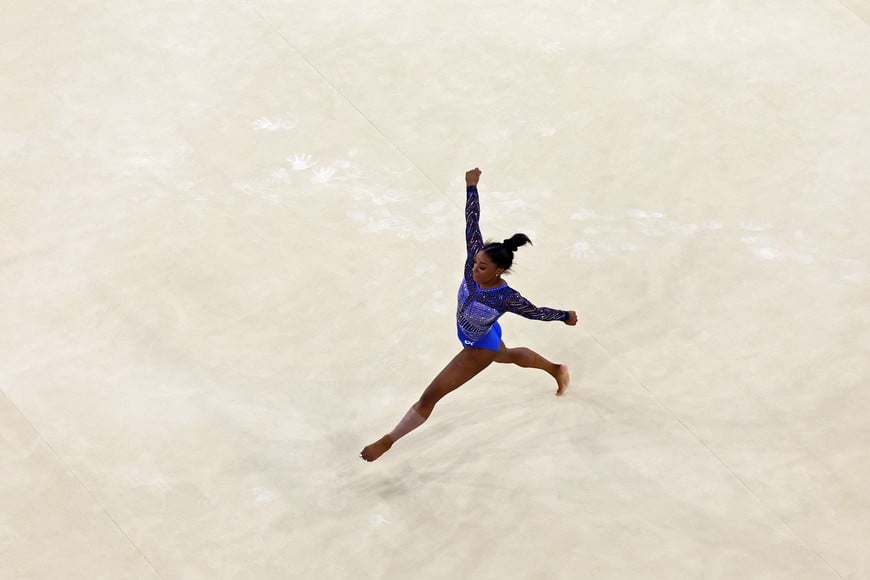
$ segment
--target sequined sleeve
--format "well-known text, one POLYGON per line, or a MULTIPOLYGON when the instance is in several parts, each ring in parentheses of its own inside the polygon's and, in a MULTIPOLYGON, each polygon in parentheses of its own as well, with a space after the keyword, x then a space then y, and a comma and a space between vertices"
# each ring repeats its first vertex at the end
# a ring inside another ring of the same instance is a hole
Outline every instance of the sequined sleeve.
POLYGON ((512 290, 505 303, 507 311, 517 314, 526 318, 543 321, 559 321, 566 322, 569 316, 569 312, 545 307, 537 307, 515 290, 512 290))
POLYGON ((474 258, 477 253, 483 246, 482 235, 479 226, 480 207, 478 194, 476 186, 467 186, 466 211, 466 239, 467 255, 464 270, 464 277, 466 282, 470 283, 472 279, 472 271, 474 263, 474 258))
POLYGON ((466 243, 468 256, 471 260, 483 246, 482 236, 479 225, 480 207, 478 192, 476 186, 467 186, 466 194, 467 193, 465 214, 466 218, 466 243))

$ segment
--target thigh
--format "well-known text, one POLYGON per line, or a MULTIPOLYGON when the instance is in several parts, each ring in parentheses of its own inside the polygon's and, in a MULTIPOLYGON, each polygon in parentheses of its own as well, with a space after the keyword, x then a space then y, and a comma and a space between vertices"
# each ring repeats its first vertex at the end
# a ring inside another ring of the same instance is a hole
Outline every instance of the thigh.
POLYGON ((499 349, 494 360, 499 363, 509 363, 513 362, 509 352, 503 341, 500 341, 499 349))
POLYGON ((436 377, 424 392, 422 398, 434 402, 460 386, 472 378, 492 363, 498 353, 492 350, 473 348, 463 348, 436 377))

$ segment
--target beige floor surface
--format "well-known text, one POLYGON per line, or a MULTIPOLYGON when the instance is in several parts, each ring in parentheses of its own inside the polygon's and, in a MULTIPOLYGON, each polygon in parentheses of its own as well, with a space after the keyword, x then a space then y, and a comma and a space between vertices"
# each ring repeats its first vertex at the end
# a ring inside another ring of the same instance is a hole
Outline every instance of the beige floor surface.
POLYGON ((0 31, 0 579, 19 579, 791 579, 870 579, 870 31, 870 3, 864 0, 434 1, 233 1, 119 2, 5 2, 0 31), (505 341, 571 365, 574 384, 565 398, 554 398, 552 380, 540 371, 494 366, 439 404, 431 420, 372 465, 356 458, 361 447, 391 428, 457 349, 453 317, 463 258, 463 172, 481 166, 482 227, 494 239, 524 230, 536 244, 520 250, 511 283, 537 304, 578 310, 577 328, 504 316, 505 341))

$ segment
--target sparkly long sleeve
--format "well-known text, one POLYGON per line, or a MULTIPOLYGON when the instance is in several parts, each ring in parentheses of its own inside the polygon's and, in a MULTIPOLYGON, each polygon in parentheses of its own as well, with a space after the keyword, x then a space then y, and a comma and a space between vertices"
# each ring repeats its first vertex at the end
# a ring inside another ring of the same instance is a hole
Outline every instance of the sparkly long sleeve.
POLYGON ((480 206, 477 186, 467 186, 466 193, 466 207, 465 211, 466 221, 466 243, 468 256, 472 261, 477 252, 483 247, 483 240, 479 225, 480 211, 480 206))
POLYGON ((467 283, 471 284, 473 280, 472 272, 474 263, 474 258, 477 253, 483 246, 482 235, 479 226, 480 207, 478 194, 476 186, 467 186, 466 191, 466 240, 467 254, 464 269, 464 277, 467 283))
POLYGON ((506 310, 529 319, 544 321, 559 321, 566 322, 569 316, 569 312, 545 307, 537 307, 515 290, 512 290, 505 303, 506 310))

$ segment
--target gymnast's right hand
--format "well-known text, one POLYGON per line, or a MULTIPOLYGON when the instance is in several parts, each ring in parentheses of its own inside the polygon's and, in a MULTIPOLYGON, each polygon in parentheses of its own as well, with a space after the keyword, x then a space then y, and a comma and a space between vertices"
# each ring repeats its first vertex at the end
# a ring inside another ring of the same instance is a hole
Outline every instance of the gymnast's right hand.
POLYGON ((481 171, 479 168, 474 168, 474 169, 467 171, 465 175, 466 183, 467 186, 475 186, 478 184, 481 171))
POLYGON ((574 311, 569 311, 569 315, 567 320, 564 322, 568 325, 573 326, 577 324, 578 322, 578 317, 576 312, 574 311))

